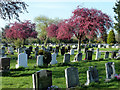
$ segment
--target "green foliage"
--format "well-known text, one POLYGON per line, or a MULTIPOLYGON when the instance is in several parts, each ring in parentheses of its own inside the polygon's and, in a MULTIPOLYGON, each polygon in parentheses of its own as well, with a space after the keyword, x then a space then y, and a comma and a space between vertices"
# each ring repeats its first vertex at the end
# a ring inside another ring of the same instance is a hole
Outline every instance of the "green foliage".
POLYGON ((111 30, 108 35, 107 40, 108 45, 109 44, 114 43, 116 43, 114 31, 112 30, 111 30))
POLYGON ((43 55, 44 50, 40 49, 38 53, 39 55, 43 55))
POLYGON ((53 19, 51 19, 45 16, 39 16, 34 19, 34 20, 36 24, 36 29, 38 32, 38 38, 40 38, 40 40, 44 41, 45 45, 48 39, 46 29, 50 24, 56 24, 61 20, 57 18, 53 19))
POLYGON ((17 47, 21 47, 19 46, 23 45, 23 40, 19 39, 15 40, 14 41, 14 45, 17 47))
MULTIPOLYGON (((61 89, 67 88, 66 87, 65 70, 65 69, 70 67, 74 67, 78 68, 79 78, 79 80, 81 85, 80 87, 76 87, 84 90, 90 89, 90 90, 94 88, 96 90, 100 90, 98 89, 104 90, 105 88, 108 89, 116 88, 117 90, 119 87, 119 83, 120 81, 116 80, 114 80, 108 83, 105 83, 104 81, 106 77, 105 67, 105 63, 110 62, 115 62, 115 69, 117 74, 119 74, 120 72, 119 73, 120 67, 119 69, 120 64, 120 60, 115 60, 113 59, 109 60, 104 60, 100 61, 94 60, 95 56, 95 53, 93 56, 93 60, 91 62, 83 60, 85 56, 85 54, 84 53, 82 57, 83 57, 82 61, 78 62, 63 63, 63 60, 64 56, 58 55, 58 57, 56 58, 58 62, 59 63, 51 66, 45 67, 37 67, 33 66, 36 64, 36 58, 28 60, 28 67, 26 68, 22 68, 16 69, 15 67, 16 63, 16 59, 11 59, 10 66, 10 73, 9 73, 5 75, 1 74, 4 76, 0 77, 0 78, 2 81, 2 88, 8 88, 12 90, 12 88, 33 88, 32 79, 32 74, 38 71, 43 69, 47 70, 51 70, 52 72, 52 85, 56 85, 57 86, 61 89), (86 82, 87 78, 87 74, 86 72, 89 68, 89 66, 97 66, 98 73, 100 78, 99 77, 100 83, 90 83, 90 85, 88 86, 84 86, 84 85, 86 82)), ((102 51, 106 51, 106 50, 110 51, 115 50, 117 49, 109 48, 111 49, 105 48, 107 49, 101 48, 100 49, 102 51)), ((71 55, 70 57, 70 61, 73 61, 74 57, 77 53, 77 51, 75 51, 75 55, 71 55)), ((17 53, 14 54, 16 55, 8 55, 8 57, 16 57, 17 59, 17 53)), ((101 55, 102 59, 104 57, 104 53, 102 53, 101 55)), ((74 87, 74 90, 79 90, 79 89, 75 89, 74 87)), ((95 50, 97 49, 96 47, 95 50)), ((60 54, 59 52, 58 54, 60 54)), ((111 53, 110 54, 111 56, 111 53)))

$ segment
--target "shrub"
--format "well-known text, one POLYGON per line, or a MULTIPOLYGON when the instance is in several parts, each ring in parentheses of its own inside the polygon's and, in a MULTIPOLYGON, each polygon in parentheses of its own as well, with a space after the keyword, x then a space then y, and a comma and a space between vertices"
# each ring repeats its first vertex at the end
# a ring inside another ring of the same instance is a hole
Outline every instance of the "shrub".
POLYGON ((43 55, 44 50, 40 49, 38 52, 39 55, 43 55))

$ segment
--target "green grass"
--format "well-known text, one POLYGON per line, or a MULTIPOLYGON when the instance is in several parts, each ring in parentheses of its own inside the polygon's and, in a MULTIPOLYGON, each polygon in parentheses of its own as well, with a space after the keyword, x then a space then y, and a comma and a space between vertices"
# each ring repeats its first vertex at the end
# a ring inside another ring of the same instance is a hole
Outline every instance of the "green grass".
MULTIPOLYGON (((57 58, 58 64, 51 66, 49 66, 46 68, 41 67, 41 68, 35 66, 36 64, 36 60, 33 56, 33 59, 29 59, 28 62, 28 67, 24 69, 25 68, 22 68, 16 69, 15 66, 17 62, 16 63, 17 57, 17 53, 14 54, 16 55, 8 55, 8 57, 11 57, 10 68, 10 73, 3 74, 3 75, 0 79, 2 78, 2 88, 31 88, 33 87, 32 80, 32 74, 35 73, 35 72, 43 69, 50 70, 52 71, 52 83, 60 88, 66 88, 65 71, 66 68, 71 67, 77 67, 78 69, 79 75, 79 79, 81 86, 76 88, 79 88, 111 88, 120 88, 120 81, 114 80, 108 83, 105 83, 104 81, 106 77, 105 67, 105 63, 110 62, 115 62, 115 69, 117 74, 120 74, 120 60, 108 59, 100 61, 96 60, 95 59, 95 53, 93 56, 93 60, 91 61, 84 61, 85 56, 83 53, 83 60, 79 62, 70 62, 70 63, 66 65, 62 64, 64 56, 60 56, 62 55, 59 53, 57 58), (98 83, 92 83, 87 87, 84 86, 84 83, 85 85, 87 79, 87 75, 86 71, 88 70, 89 66, 97 66, 98 71, 100 79, 100 82, 98 83)), ((72 61, 73 60, 75 55, 71 55, 70 57, 70 61, 72 61)), ((102 53, 101 57, 104 58, 104 53, 102 53)), ((75 54, 77 53, 75 50, 75 54)), ((31 55, 34 56, 34 54, 31 55)))

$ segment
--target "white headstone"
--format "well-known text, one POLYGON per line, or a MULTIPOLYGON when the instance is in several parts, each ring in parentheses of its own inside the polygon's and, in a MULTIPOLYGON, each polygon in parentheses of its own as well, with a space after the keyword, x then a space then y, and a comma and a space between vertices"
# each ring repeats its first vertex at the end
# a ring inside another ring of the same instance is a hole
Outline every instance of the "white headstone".
POLYGON ((38 57, 37 55, 37 66, 43 66, 43 55, 39 55, 38 57))
POLYGON ((51 65, 56 64, 57 64, 56 55, 56 53, 53 53, 52 55, 52 59, 50 63, 51 65))
POLYGON ((95 60, 98 60, 101 56, 101 51, 100 53, 98 48, 96 51, 96 56, 95 60))
POLYGON ((74 55, 74 49, 71 49, 70 51, 70 55, 74 55))
POLYGON ((23 53, 20 53, 18 56, 18 64, 16 64, 16 68, 19 68, 20 66, 25 67, 27 67, 27 54, 23 53))

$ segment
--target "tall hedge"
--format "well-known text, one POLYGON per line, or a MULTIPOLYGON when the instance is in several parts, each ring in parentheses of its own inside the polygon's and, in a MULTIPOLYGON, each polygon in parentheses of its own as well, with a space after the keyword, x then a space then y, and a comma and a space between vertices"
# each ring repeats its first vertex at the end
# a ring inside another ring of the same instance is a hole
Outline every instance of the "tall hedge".
POLYGON ((107 40, 108 45, 109 44, 116 43, 115 36, 115 34, 113 30, 111 30, 108 35, 107 40))

